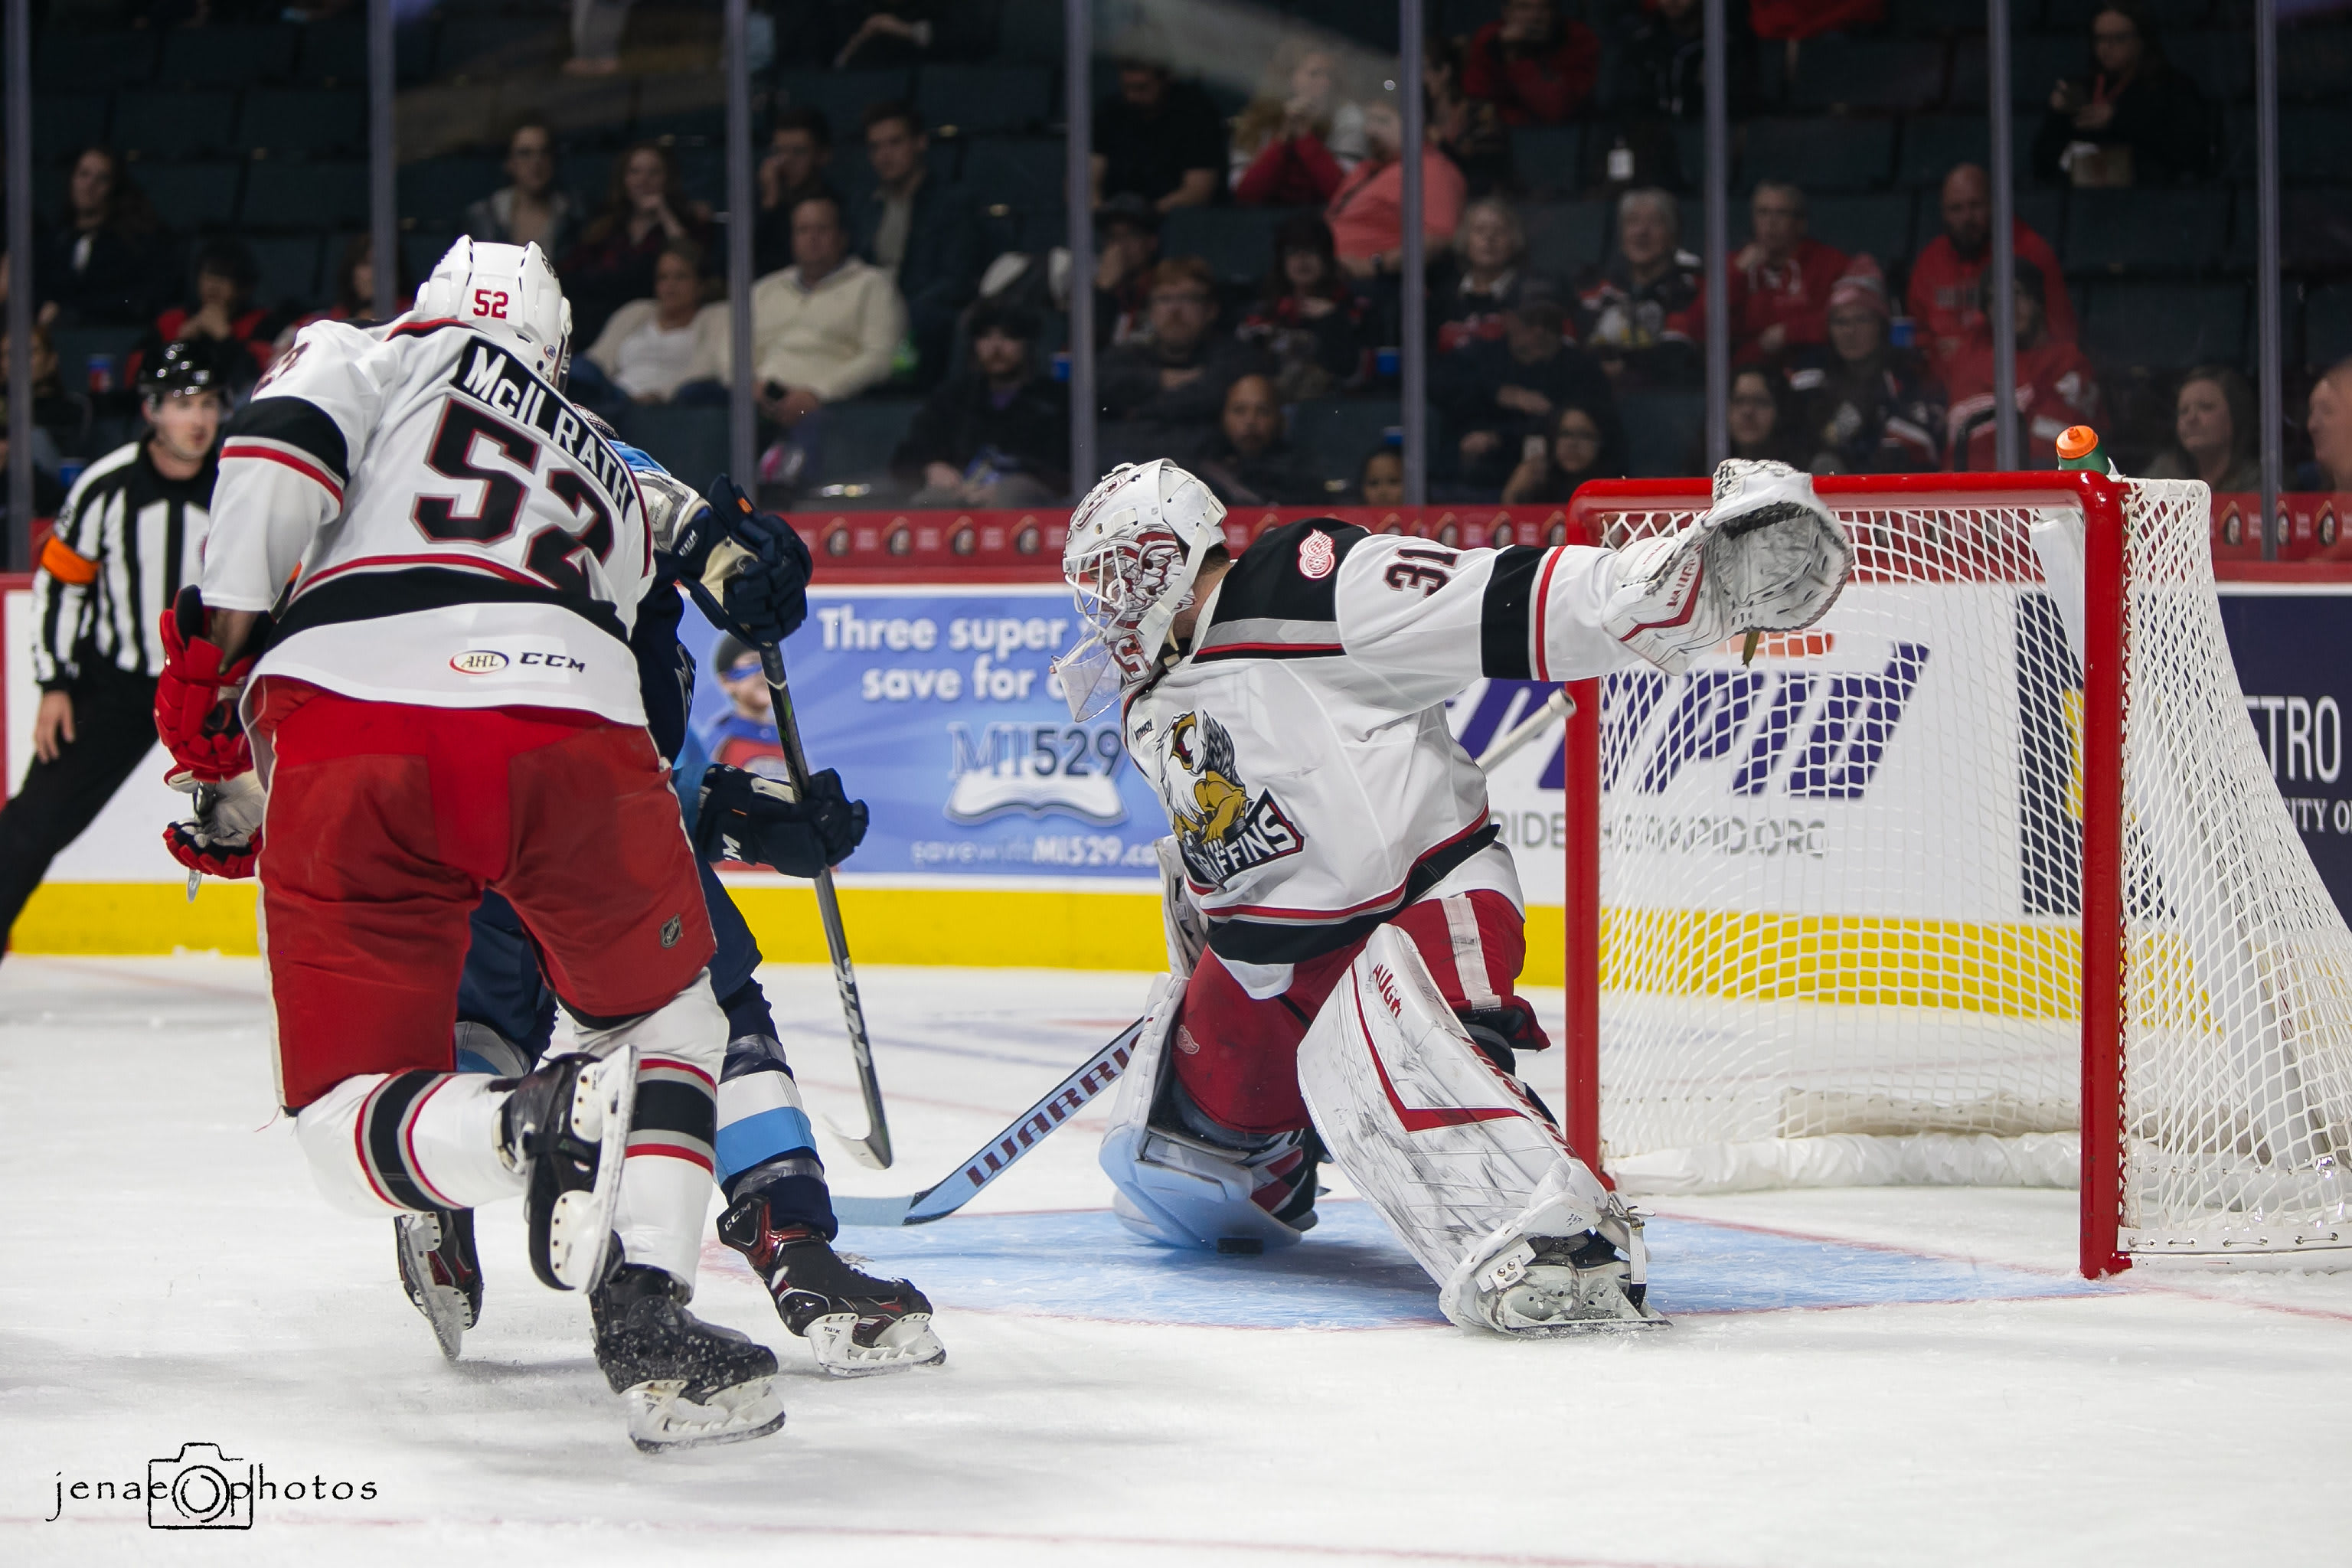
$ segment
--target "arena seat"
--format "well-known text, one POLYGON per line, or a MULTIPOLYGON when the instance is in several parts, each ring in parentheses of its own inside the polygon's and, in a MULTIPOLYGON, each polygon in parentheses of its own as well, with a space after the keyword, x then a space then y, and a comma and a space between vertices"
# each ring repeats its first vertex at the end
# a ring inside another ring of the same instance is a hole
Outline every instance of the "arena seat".
POLYGON ((1700 449, 1706 416, 1704 394, 1696 391, 1662 391, 1629 394, 1620 398, 1620 409, 1627 435, 1629 465, 1634 477, 1680 475, 1692 470, 1693 455, 1700 449))
POLYGON ((238 129, 237 146, 275 155, 339 153, 364 151, 367 139, 367 105, 363 96, 345 90, 310 88, 277 89, 262 88, 247 92, 238 129))
MULTIPOLYGON (((1601 263, 1613 230, 1614 205, 1603 199, 1528 205, 1519 210, 1528 238, 1529 264, 1532 269, 1571 283, 1581 271, 1601 263)), ((1689 247, 1695 243, 1686 236, 1683 243, 1689 247)))
POLYGON ((319 234, 257 237, 248 241, 259 275, 254 296, 258 302, 274 308, 308 307, 322 299, 320 279, 322 238, 319 234))
POLYGON ((2352 284, 2336 283, 2314 290, 2305 301, 2305 364, 2315 374, 2352 355, 2352 284))
MULTIPOLYGON (((1951 169, 1964 162, 1990 167, 1990 140, 1986 117, 1980 110, 1974 113, 1942 113, 1908 116, 1903 127, 1895 183, 1907 186, 1939 186, 1951 169)), ((2039 124, 2039 114, 2011 115, 2012 187, 2023 188, 2032 183, 2031 150, 2039 124)))
POLYGON ((1053 118, 1052 90, 1055 74, 1051 67, 990 63, 986 64, 924 66, 916 76, 914 102, 935 135, 961 135, 1029 130, 1053 118))
POLYGON ((1010 62, 1042 64, 1059 67, 1065 55, 1063 0, 1006 0, 999 24, 998 58, 1010 62))
POLYGON ((572 51, 565 22, 556 17, 457 13, 446 16, 440 26, 432 69, 436 76, 492 79, 527 72, 553 71, 572 51))
MULTIPOLYGON (((2088 67, 2089 47, 2086 31, 2064 37, 2021 36, 2012 38, 2011 100, 2014 108, 2032 110, 2038 117, 2046 107, 2053 86, 2059 79, 2081 75, 2088 67)), ((1961 108, 1983 106, 1987 100, 1986 85, 1989 73, 1985 39, 1975 37, 1961 39, 1956 47, 1948 102, 1961 108)))
POLYGON ((368 167, 364 163, 272 161, 255 161, 247 176, 242 220, 253 227, 293 230, 342 226, 360 226, 368 221, 370 197, 368 167))
POLYGON ((215 24, 200 27, 176 27, 164 32, 155 79, 163 86, 226 89, 286 79, 292 73, 300 39, 298 28, 290 26, 241 26, 215 24))
POLYGON ((989 136, 973 139, 964 149, 962 183, 971 190, 975 199, 984 204, 1003 203, 1019 208, 1062 203, 1065 195, 1065 144, 1059 140, 989 136))
POLYGON ((823 473, 814 478, 821 483, 876 482, 888 479, 890 458, 907 434, 921 404, 915 399, 857 399, 829 405, 824 409, 823 473))
POLYGON ((2231 193, 2226 187, 2081 189, 2071 194, 2061 259, 2069 271, 2098 269, 2113 273, 2191 272, 2217 265, 2221 259, 2230 231, 2231 193))
MULTIPOLYGON (((506 182, 499 162, 484 155, 461 155, 425 160, 400 167, 397 172, 398 210, 402 218, 454 225, 459 222, 467 206, 494 191, 506 182)), ((593 205, 601 189, 576 184, 573 187, 593 205)))
POLYGON ((36 49, 36 81, 41 92, 100 89, 142 85, 153 79, 158 51, 156 35, 148 32, 77 33, 53 31, 41 38, 36 49))
POLYGON ((1160 253, 1163 258, 1198 256, 1208 261, 1221 280, 1230 283, 1256 282, 1264 279, 1272 266, 1274 234, 1285 220, 1313 209, 1226 207, 1184 207, 1167 213, 1160 234, 1160 253))
POLYGON ((2218 103, 2233 103, 2248 98, 2252 91, 2253 68, 2252 42, 2244 27, 2236 30, 2218 29, 2168 36, 2164 41, 2168 60, 2189 76, 2208 97, 2218 103))
POLYGON ((618 423, 625 438, 656 458, 665 468, 699 488, 719 473, 731 468, 728 412, 725 408, 631 405, 618 423))
POLYGON ((235 92, 137 92, 121 94, 114 112, 113 144, 133 159, 175 161, 224 153, 233 145, 232 131, 236 108, 235 92))
MULTIPOLYGON (((2035 187, 2013 193, 2013 216, 2056 248, 2063 237, 2063 220, 2068 192, 2057 188, 2035 187)), ((1940 204, 1936 192, 1921 192, 1914 219, 1912 255, 1916 256, 1943 232, 1940 204)))
MULTIPOLYGON (((427 278, 458 236, 455 226, 436 226, 404 230, 399 237, 400 254, 412 279, 427 278)), ((340 263, 344 241, 340 237, 326 249, 325 266, 331 273, 340 263)), ((331 292, 338 279, 331 276, 325 278, 323 293, 331 292)), ((574 345, 584 350, 585 342, 574 345)))
POLYGON ((1786 101, 1794 109, 1820 110, 1838 106, 1860 109, 1899 110, 1922 109, 1943 100, 1948 72, 1947 47, 1938 40, 1916 38, 1860 38, 1831 35, 1806 40, 1801 47, 1796 72, 1785 84, 1786 101))
POLYGON ((2102 281, 2085 288, 2084 345, 2104 364, 2166 372, 2209 361, 2234 364, 2243 361, 2248 342, 2248 289, 2243 282, 2182 283, 2133 280, 2102 281))
MULTIPOLYGON (((2288 191, 2282 194, 2281 247, 2284 263, 2290 269, 2312 271, 2352 269, 2352 188, 2339 186, 2288 191)), ((2232 263, 2252 266, 2256 248, 2253 230, 2257 218, 2257 200, 2252 193, 2242 193, 2238 203, 2238 220, 2232 242, 2232 263)))
POLYGON ((778 107, 814 107, 826 116, 837 153, 832 170, 837 179, 849 175, 844 163, 864 164, 862 115, 869 104, 909 97, 910 75, 904 68, 837 72, 801 70, 779 71, 775 78, 774 103, 778 107))
POLYGON ((1902 36, 1920 37, 1982 30, 1985 23, 1985 9, 1980 0, 1897 0, 1890 8, 1892 29, 1902 36))
POLYGON ((41 93, 33 120, 36 163, 46 166, 60 164, 86 146, 108 143, 112 107, 111 96, 105 93, 41 93))
POLYGON ((168 227, 183 233, 226 226, 236 213, 243 165, 232 163, 184 164, 142 171, 140 177, 160 217, 168 227))
POLYGON ((1738 186, 1745 191, 1765 177, 1793 181, 1808 191, 1860 190, 1886 183, 1893 164, 1895 125, 1886 120, 1810 117, 1758 119, 1749 123, 1738 175, 1738 186))
MULTIPOLYGON (((2150 21, 2161 30, 2168 44, 2172 34, 2203 21, 2212 12, 2214 0, 2142 0, 2150 21)), ((2104 0, 2048 0, 2042 25, 2050 31, 2079 37, 2085 35, 2104 0)))
POLYGON ((1574 195, 1582 188, 1581 162, 1584 131, 1579 124, 1520 127, 1510 132, 1510 146, 1513 167, 1520 183, 1531 196, 1574 195))
MULTIPOLYGON (((1341 479, 1352 487, 1361 460, 1377 447, 1391 443, 1401 420, 1400 405, 1392 399, 1327 400, 1297 404, 1289 410, 1290 440, 1312 471, 1326 479, 1341 479)), ((1437 421, 1433 414, 1432 429, 1434 434, 1437 421)))
MULTIPOLYGON (((1850 254, 1868 254, 1884 266, 1897 258, 1914 255, 1913 193, 1898 192, 1853 195, 1830 195, 1808 198, 1808 235, 1850 254)), ((1747 208, 1734 209, 1731 225, 1734 248, 1746 243, 1751 227, 1747 208)))
POLYGON ((88 359, 93 353, 113 355, 118 385, 121 384, 124 355, 137 344, 147 330, 144 325, 115 326, 58 327, 51 336, 59 362, 59 374, 64 385, 78 390, 88 387, 88 359))
POLYGON ((366 30, 363 19, 339 18, 309 24, 300 30, 301 45, 296 76, 300 80, 314 84, 363 84, 367 79, 366 30))
MULTIPOLYGON (((2352 26, 2283 26, 2279 36, 2278 65, 2280 95, 2284 100, 2304 100, 2341 103, 2348 83, 2352 83, 2352 26)), ((2250 46, 2241 46, 2250 55, 2250 46)))

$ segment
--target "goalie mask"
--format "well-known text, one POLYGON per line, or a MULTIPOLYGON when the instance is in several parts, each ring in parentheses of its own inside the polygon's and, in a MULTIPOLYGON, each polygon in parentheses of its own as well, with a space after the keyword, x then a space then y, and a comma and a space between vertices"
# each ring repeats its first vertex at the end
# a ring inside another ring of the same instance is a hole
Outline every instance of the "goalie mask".
POLYGON ((568 376, 572 314, 554 269, 536 244, 525 246, 477 242, 461 237, 443 257, 417 296, 415 314, 425 319, 454 319, 516 348, 533 370, 561 389, 568 376))
POLYGON ((1087 635, 1054 666, 1073 716, 1082 721, 1101 713, 1152 676, 1176 616, 1192 602, 1192 585, 1208 551, 1222 544, 1224 507, 1197 478, 1170 461, 1160 459, 1141 465, 1120 465, 1100 481, 1072 514, 1063 566, 1087 635))

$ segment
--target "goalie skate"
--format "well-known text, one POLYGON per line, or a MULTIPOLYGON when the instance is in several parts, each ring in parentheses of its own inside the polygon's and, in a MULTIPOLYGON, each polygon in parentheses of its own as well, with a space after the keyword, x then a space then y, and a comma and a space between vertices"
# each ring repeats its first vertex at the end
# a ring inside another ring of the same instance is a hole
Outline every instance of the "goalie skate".
POLYGON ((862 1376, 943 1363, 947 1353, 932 1329, 929 1299, 905 1279, 885 1280, 858 1271, 853 1259, 837 1255, 821 1234, 801 1225, 774 1226, 763 1194, 754 1191, 734 1204, 719 1220, 719 1234, 727 1246, 741 1254, 767 1287, 786 1327, 807 1341, 822 1371, 837 1377, 862 1376))
POLYGON ((778 1366, 772 1352, 738 1331, 703 1322, 685 1309, 691 1289, 661 1268, 623 1265, 590 1295, 597 1360, 612 1388, 627 1398, 630 1437, 642 1451, 654 1452, 746 1441, 774 1433, 786 1420, 782 1402, 772 1381, 778 1366))
POLYGON ((1639 1236, 1639 1221, 1618 1212, 1631 1230, 1631 1246, 1623 1252, 1600 1231, 1579 1237, 1537 1236, 1511 1238, 1469 1270, 1472 1288, 1466 1313, 1494 1331, 1533 1337, 1563 1337, 1570 1334, 1666 1326, 1667 1319, 1646 1304, 1645 1258, 1639 1236))
POLYGON ((625 1047, 604 1058, 571 1053, 552 1058, 516 1083, 505 1110, 508 1162, 528 1172, 527 1202, 531 1267, 543 1284, 561 1289, 580 1289, 600 1278, 607 1261, 635 1097, 636 1063, 635 1048, 625 1047))
POLYGON ((402 1214, 394 1219, 397 1260, 404 1289, 432 1329, 446 1360, 458 1360, 464 1333, 478 1321, 482 1300, 482 1279, 474 1243, 471 1209, 402 1214))

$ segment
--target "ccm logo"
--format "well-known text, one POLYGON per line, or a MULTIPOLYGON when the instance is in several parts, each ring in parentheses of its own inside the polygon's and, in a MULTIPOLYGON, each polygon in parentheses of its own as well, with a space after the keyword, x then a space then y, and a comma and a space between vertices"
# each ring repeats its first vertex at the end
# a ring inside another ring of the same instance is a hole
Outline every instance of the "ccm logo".
POLYGON ((458 673, 474 674, 491 673, 507 668, 510 661, 506 654, 495 650, 475 649, 454 656, 449 661, 450 667, 458 673))
POLYGON ((474 314, 478 317, 488 317, 502 320, 508 319, 509 296, 506 291, 477 289, 473 295, 474 314))
POLYGON ((1402 1004, 1395 978, 1387 965, 1375 965, 1371 976, 1377 992, 1393 1016, 1402 1020, 1402 1004))

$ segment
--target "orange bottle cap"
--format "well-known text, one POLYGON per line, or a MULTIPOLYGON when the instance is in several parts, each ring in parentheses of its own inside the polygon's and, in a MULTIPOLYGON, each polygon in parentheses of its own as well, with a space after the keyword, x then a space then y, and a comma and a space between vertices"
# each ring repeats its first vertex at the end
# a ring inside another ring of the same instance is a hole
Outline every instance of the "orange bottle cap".
POLYGON ((2091 426, 2078 425, 2066 429, 2056 437, 2055 447, 2058 457, 2063 459, 2072 460, 2084 457, 2099 445, 2099 437, 2091 426))

